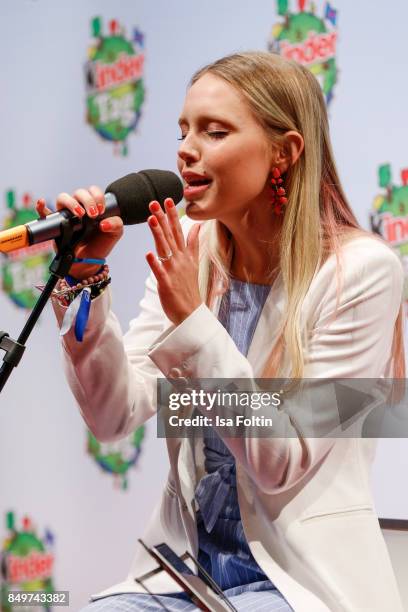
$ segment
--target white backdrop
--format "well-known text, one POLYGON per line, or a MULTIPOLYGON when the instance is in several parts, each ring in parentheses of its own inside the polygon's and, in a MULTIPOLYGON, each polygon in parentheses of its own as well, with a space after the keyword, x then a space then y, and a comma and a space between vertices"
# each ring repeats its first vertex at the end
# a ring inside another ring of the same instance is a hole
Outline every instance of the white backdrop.
MULTIPOLYGON (((270 31, 277 18, 273 0, 220 0, 195 4, 188 0, 123 0, 119 3, 111 0, 2 0, 0 4, 1 37, 0 188, 0 220, 7 214, 3 193, 14 188, 18 202, 24 192, 53 201, 59 192, 96 183, 104 187, 112 180, 143 167, 176 170, 177 120, 189 78, 199 66, 235 50, 266 49, 270 31), (85 121, 85 89, 83 69, 91 39, 90 19, 101 15, 104 30, 113 17, 130 30, 137 25, 145 35, 145 75, 146 98, 136 132, 128 138, 129 156, 114 156, 112 143, 104 142, 85 121)), ((165 441, 155 439, 155 422, 148 423, 141 456, 129 474, 129 490, 114 488, 111 475, 105 474, 85 451, 86 431, 62 373, 58 333, 51 309, 47 309, 32 337, 22 363, 13 374, 0 399, 0 539, 9 535, 5 522, 6 511, 14 510, 18 524, 24 515, 30 515, 40 534, 48 527, 55 536, 55 587, 71 590, 71 610, 76 610, 86 602, 88 595, 125 578, 136 541, 160 493, 167 470, 165 441)), ((378 191, 377 166, 389 162, 396 178, 408 162, 406 116, 406 29, 408 5, 404 0, 393 0, 387 4, 337 0, 339 32, 337 61, 340 72, 330 110, 332 138, 343 183, 360 222, 367 228, 369 210, 378 191)), ((147 269, 143 255, 153 246, 146 225, 127 228, 125 238, 109 259, 113 279, 114 309, 124 328, 137 313, 147 269)), ((408 444, 406 439, 386 441, 380 446, 372 478, 379 516, 408 519, 408 493, 401 485, 401 475, 408 470, 408 444)), ((16 338, 26 318, 26 311, 14 305, 6 294, 0 291, 0 327, 16 338)), ((323 14, 323 3, 315 2, 318 16, 323 14)))

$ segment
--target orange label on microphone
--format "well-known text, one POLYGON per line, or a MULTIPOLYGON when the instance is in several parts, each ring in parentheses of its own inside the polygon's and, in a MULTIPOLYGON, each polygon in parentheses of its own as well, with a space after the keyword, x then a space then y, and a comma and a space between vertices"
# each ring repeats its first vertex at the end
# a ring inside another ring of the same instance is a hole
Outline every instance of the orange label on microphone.
POLYGON ((27 231, 26 227, 23 225, 15 227, 0 232, 0 252, 7 253, 29 245, 27 231))

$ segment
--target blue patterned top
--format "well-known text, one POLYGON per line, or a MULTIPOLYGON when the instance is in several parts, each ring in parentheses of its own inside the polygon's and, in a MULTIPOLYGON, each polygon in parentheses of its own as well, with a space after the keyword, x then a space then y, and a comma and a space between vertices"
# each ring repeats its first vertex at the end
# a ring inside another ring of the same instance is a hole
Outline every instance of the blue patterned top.
MULTIPOLYGON (((207 473, 196 486, 195 497, 198 504, 197 520, 199 539, 199 561, 222 589, 226 589, 255 582, 266 581, 272 585, 253 557, 244 534, 241 519, 236 487, 236 472, 235 459, 216 432, 209 427, 204 435, 205 468, 207 473)), ((263 307, 271 287, 232 279, 228 292, 223 296, 218 317, 242 353, 246 356, 263 307)))

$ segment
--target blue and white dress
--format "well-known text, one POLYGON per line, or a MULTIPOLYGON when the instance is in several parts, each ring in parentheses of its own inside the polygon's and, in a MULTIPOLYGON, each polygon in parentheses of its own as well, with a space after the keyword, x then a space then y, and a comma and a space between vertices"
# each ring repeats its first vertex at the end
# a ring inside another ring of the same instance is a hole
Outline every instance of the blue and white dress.
MULTIPOLYGON (((243 529, 237 495, 235 460, 219 436, 211 429, 204 434, 205 474, 196 487, 195 497, 199 507, 197 519, 199 550, 198 560, 217 583, 238 611, 272 611, 289 612, 294 610, 264 573, 255 560, 249 548, 243 529)), ((233 339, 240 351, 246 356, 262 309, 270 289, 269 285, 249 283, 233 279, 221 302, 218 318, 233 339)), ((184 593, 171 593, 162 595, 134 594, 113 595, 89 604, 81 612, 132 612, 141 611, 158 612, 164 610, 189 612, 198 609, 184 593)))

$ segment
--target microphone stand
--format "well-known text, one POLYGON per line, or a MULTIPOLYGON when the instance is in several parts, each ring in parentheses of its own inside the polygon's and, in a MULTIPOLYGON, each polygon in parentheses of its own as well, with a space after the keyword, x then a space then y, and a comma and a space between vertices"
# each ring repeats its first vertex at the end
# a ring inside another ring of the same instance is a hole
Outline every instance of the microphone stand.
POLYGON ((4 351, 3 364, 0 370, 0 392, 2 391, 14 368, 18 366, 26 348, 25 344, 36 324, 59 279, 67 275, 71 267, 74 256, 74 248, 78 241, 82 239, 91 232, 95 224, 88 221, 87 225, 80 231, 74 231, 78 226, 78 220, 75 216, 63 220, 60 225, 61 232, 59 237, 55 239, 57 250, 56 255, 49 268, 51 274, 43 290, 23 328, 17 340, 12 339, 5 331, 0 330, 0 349, 4 351))

